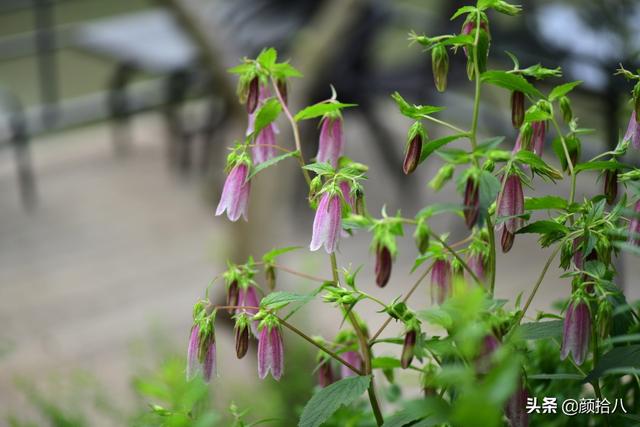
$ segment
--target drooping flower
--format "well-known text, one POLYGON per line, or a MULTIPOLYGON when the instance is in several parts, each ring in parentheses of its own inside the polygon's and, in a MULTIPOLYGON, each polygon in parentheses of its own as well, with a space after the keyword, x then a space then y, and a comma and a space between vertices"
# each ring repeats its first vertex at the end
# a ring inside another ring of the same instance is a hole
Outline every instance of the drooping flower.
POLYGON ((340 196, 326 191, 322 196, 317 208, 313 225, 313 229, 312 240, 310 244, 310 251, 317 251, 323 244, 327 253, 332 253, 336 250, 340 236, 341 226, 341 203, 340 196))
POLYGON ((259 77, 255 77, 249 82, 246 104, 247 112, 252 115, 256 109, 258 105, 259 95, 259 77))
POLYGON ((226 310, 230 313, 234 313, 236 308, 232 308, 238 305, 239 296, 239 292, 238 281, 234 279, 227 287, 227 295, 226 304, 229 308, 226 310))
POLYGON ((282 377, 284 362, 284 350, 282 336, 280 326, 276 323, 270 322, 261 325, 258 347, 258 373, 260 379, 264 379, 270 371, 274 380, 278 380, 282 377))
POLYGON ((405 332, 402 352, 401 357, 401 368, 406 369, 410 366, 414 356, 414 351, 416 343, 417 337, 417 331, 412 328, 405 332))
MULTIPOLYGON (((262 163, 272 158, 277 156, 276 141, 276 135, 278 131, 276 124, 272 122, 263 128, 255 137, 253 143, 252 152, 253 162, 256 164, 262 163)), ((258 106, 262 106, 271 96, 271 92, 267 86, 261 85, 259 88, 259 92, 257 104, 258 106)), ((249 135, 254 132, 257 111, 252 112, 254 113, 249 114, 246 135, 249 135)))
POLYGON ((451 265, 448 260, 442 259, 434 261, 431 274, 431 299, 438 304, 443 304, 446 299, 451 293, 451 275, 452 277, 451 265))
POLYGON ((351 188, 350 184, 346 181, 340 181, 339 186, 343 197, 346 204, 354 211, 355 211, 355 204, 352 196, 351 195, 351 188))
POLYGON ((249 345, 249 320, 245 314, 241 314, 236 317, 236 321, 234 330, 235 344, 236 354, 238 359, 242 359, 246 355, 249 345))
POLYGON ((249 172, 249 168, 247 164, 243 163, 237 163, 231 170, 225 182, 222 193, 221 198, 216 210, 216 216, 223 214, 226 210, 229 220, 236 221, 242 216, 246 221, 248 218, 248 205, 250 190, 250 183, 247 179, 249 172))
MULTIPOLYGON (((342 358, 347 362, 357 369, 361 371, 363 362, 360 354, 356 351, 348 351, 342 354, 342 358)), ((341 365, 341 378, 345 378, 358 375, 358 374, 345 365, 341 365)))
POLYGON ((629 224, 629 241, 631 244, 638 245, 640 244, 640 200, 638 200, 634 207, 634 211, 633 216, 629 224))
POLYGON ((322 119, 320 132, 318 152, 315 160, 320 163, 326 162, 330 163, 333 167, 337 167, 339 157, 342 156, 344 149, 344 141, 342 117, 336 117, 326 116, 322 119))
POLYGON ((529 397, 529 394, 526 388, 520 383, 514 394, 508 399, 506 406, 505 414, 510 423, 510 427, 528 427, 529 423, 527 405, 527 401, 529 397))
POLYGON ((477 221, 479 213, 479 186, 477 181, 472 177, 468 177, 466 183, 464 197, 464 212, 465 223, 469 229, 473 228, 477 221))
POLYGON ((480 281, 484 282, 486 278, 486 258, 483 254, 478 252, 479 253, 474 253, 470 255, 467 259, 467 265, 480 281))
POLYGON ((627 130, 624 137, 624 140, 630 140, 634 148, 640 149, 640 124, 637 120, 636 112, 633 111, 630 118, 628 125, 627 130))
POLYGON ((537 121, 532 123, 532 145, 533 151, 537 156, 542 156, 543 152, 546 134, 546 128, 547 126, 546 121, 537 121))
POLYGON ((375 271, 376 283, 378 287, 385 287, 389 280, 392 268, 392 256, 390 251, 388 247, 382 244, 377 247, 376 251, 375 266, 375 271))
POLYGON ((563 339, 561 351, 561 358, 564 360, 571 354, 576 364, 581 365, 585 360, 588 354, 591 331, 591 316, 589 308, 587 304, 584 300, 574 300, 569 305, 565 314, 563 330, 563 339))
POLYGON ((403 171, 405 175, 411 174, 416 168, 419 162, 421 156, 423 140, 421 134, 416 134, 409 142, 405 155, 403 163, 403 171))
POLYGON ((201 328, 198 324, 194 324, 191 330, 187 355, 187 370, 186 375, 188 380, 193 379, 200 371, 205 381, 209 382, 216 370, 216 356, 215 335, 212 326, 205 329, 201 328))
POLYGON ((511 117, 512 121, 512 124, 515 129, 519 129, 522 125, 524 120, 524 107, 525 97, 523 92, 517 90, 512 92, 511 97, 511 107, 512 113, 511 117))
POLYGON ((615 201, 617 197, 618 191, 618 171, 615 169, 609 169, 605 171, 604 185, 603 192, 606 198, 607 204, 612 205, 615 201))
MULTIPOLYGON (((238 295, 238 306, 243 307, 237 310, 240 313, 246 313, 253 317, 258 311, 258 308, 260 303, 255 286, 249 284, 245 287, 240 287, 238 295)), ((254 321, 250 323, 251 331, 257 337, 257 327, 258 321, 254 321)))
POLYGON ((524 197, 520 178, 516 173, 507 175, 503 193, 499 201, 498 210, 498 217, 508 217, 499 227, 502 232, 501 242, 503 252, 507 252, 511 249, 516 231, 523 226, 523 219, 519 216, 524 214, 524 197))
POLYGON ((332 366, 331 365, 331 360, 325 357, 320 363, 318 370, 317 377, 318 381, 318 385, 323 388, 328 386, 332 384, 335 380, 332 366))
POLYGON ((187 366, 186 375, 188 380, 194 378, 199 368, 199 359, 198 354, 200 346, 199 343, 199 333, 200 329, 197 324, 192 326, 189 340, 188 344, 187 357, 187 366))

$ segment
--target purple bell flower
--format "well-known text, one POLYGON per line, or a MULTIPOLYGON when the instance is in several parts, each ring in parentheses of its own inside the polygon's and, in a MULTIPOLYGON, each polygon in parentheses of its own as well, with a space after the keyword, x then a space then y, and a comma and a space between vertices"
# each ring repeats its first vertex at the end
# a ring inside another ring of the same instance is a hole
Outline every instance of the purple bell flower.
POLYGON ((320 163, 329 162, 334 168, 337 167, 339 157, 343 154, 344 148, 344 144, 343 125, 341 117, 331 117, 325 116, 322 120, 320 132, 318 152, 315 160, 320 163))
MULTIPOLYGON (((359 370, 361 370, 363 362, 360 354, 356 351, 348 351, 342 354, 343 359, 359 370)), ((358 374, 345 365, 341 365, 341 378, 345 378, 358 375, 358 374)))
POLYGON ((283 341, 281 331, 279 325, 264 325, 260 332, 258 347, 258 373, 260 379, 264 379, 270 371, 274 380, 278 380, 282 377, 284 362, 284 354, 283 341))
POLYGON ((524 214, 524 198, 521 181, 519 176, 515 174, 511 174, 506 177, 506 181, 501 199, 499 200, 498 213, 498 217, 509 217, 498 227, 502 232, 502 250, 506 253, 511 249, 516 231, 523 226, 523 219, 518 216, 524 214))
POLYGON ((467 261, 467 265, 480 281, 484 282, 486 278, 486 260, 484 256, 480 253, 474 253, 468 257, 467 261))
POLYGON ((591 316, 589 308, 586 302, 582 300, 577 300, 570 303, 565 314, 563 333, 563 339, 561 351, 561 359, 566 359, 569 354, 572 354, 574 360, 577 365, 583 364, 588 354, 591 331, 591 316))
POLYGON ((633 111, 630 118, 628 125, 627 130, 624 137, 624 140, 630 140, 634 148, 640 149, 640 124, 637 120, 636 112, 633 111))
POLYGON ((242 216, 247 221, 248 209, 248 205, 250 190, 250 183, 247 179, 249 172, 249 168, 247 164, 243 163, 238 163, 232 169, 226 179, 223 189, 220 201, 217 207, 216 212, 217 217, 226 211, 229 220, 236 221, 242 216))
POLYGON ((323 244, 327 253, 332 253, 336 250, 340 236, 341 226, 341 200, 339 194, 332 194, 325 192, 322 197, 316 211, 313 226, 312 240, 310 244, 310 251, 317 251, 323 244))
POLYGON ((438 304, 443 304, 446 299, 451 293, 451 280, 452 274, 450 261, 440 259, 434 262, 431 274, 431 299, 438 304))
POLYGON ((543 153, 544 146, 546 134, 546 130, 547 126, 546 121, 537 121, 532 123, 532 144, 533 152, 537 155, 541 157, 543 153))
POLYGON ((196 376, 198 372, 201 372, 205 381, 209 382, 216 371, 216 356, 215 335, 212 333, 203 337, 200 329, 198 325, 194 325, 191 330, 187 355, 187 379, 190 380, 196 376))

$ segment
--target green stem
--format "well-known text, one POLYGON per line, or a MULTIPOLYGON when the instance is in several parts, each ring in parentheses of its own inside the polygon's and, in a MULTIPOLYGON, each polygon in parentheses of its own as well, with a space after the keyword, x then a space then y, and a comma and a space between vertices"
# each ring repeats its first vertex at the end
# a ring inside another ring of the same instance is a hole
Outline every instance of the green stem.
POLYGON ((287 267, 280 265, 276 264, 272 264, 272 266, 278 270, 283 271, 296 276, 308 279, 314 281, 323 283, 326 282, 330 282, 331 280, 311 275, 291 269, 287 267))
POLYGON ((486 220, 487 223, 487 229, 489 236, 490 251, 489 254, 489 288, 490 296, 493 297, 495 292, 496 266, 496 248, 495 233, 494 226, 489 215, 486 220))
POLYGON ((460 134, 465 135, 470 135, 470 132, 462 129, 452 124, 442 120, 427 115, 422 117, 435 123, 439 124, 452 130, 460 134))

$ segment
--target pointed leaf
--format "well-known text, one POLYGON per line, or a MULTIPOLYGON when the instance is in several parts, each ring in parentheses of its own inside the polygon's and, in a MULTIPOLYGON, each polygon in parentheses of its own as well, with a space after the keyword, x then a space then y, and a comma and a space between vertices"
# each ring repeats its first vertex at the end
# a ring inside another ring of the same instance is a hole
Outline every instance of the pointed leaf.
POLYGON ((298 424, 299 427, 318 427, 323 423, 338 409, 343 405, 349 405, 364 393, 370 384, 371 376, 355 376, 346 378, 336 382, 324 388, 314 395, 306 404, 298 424))
POLYGON ((258 164, 251 168, 251 172, 247 179, 248 180, 252 179, 254 176, 263 170, 274 165, 287 158, 292 157, 297 157, 300 153, 297 151, 292 151, 272 158, 264 162, 258 164))

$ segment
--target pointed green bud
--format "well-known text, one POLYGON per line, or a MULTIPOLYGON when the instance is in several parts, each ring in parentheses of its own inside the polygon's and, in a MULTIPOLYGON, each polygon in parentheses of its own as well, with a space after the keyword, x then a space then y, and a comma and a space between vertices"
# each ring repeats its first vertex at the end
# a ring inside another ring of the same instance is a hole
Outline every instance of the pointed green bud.
POLYGON ((439 191, 445 183, 451 179, 455 170, 454 165, 448 164, 444 164, 439 170, 435 177, 430 181, 428 185, 434 190, 439 191))
POLYGON ((506 2, 502 0, 500 0, 493 5, 493 8, 497 11, 504 14, 512 16, 516 16, 521 12, 522 8, 520 5, 514 5, 506 2))
POLYGON ((564 96, 559 99, 560 109, 562 114, 563 120, 567 123, 571 122, 573 115, 571 106, 571 102, 567 96, 564 96))
POLYGON ((403 172, 407 175, 411 174, 417 167, 420 161, 423 143, 426 140, 427 136, 425 129, 421 122, 417 121, 409 128, 407 139, 407 146, 403 163, 403 172))
POLYGON ((439 44, 432 49, 432 69, 435 86, 439 92, 445 92, 447 85, 447 78, 449 67, 449 58, 447 50, 445 46, 439 44))
POLYGON ((415 242, 419 252, 423 254, 428 250, 430 239, 430 230, 427 224, 423 221, 419 221, 417 225, 415 230, 414 235, 415 242))

